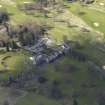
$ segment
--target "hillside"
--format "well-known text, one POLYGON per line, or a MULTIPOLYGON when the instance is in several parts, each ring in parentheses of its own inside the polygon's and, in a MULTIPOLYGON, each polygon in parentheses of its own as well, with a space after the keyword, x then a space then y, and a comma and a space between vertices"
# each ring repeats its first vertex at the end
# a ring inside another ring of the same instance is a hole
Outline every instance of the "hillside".
POLYGON ((105 0, 96 0, 91 3, 82 2, 86 0, 80 2, 79 0, 75 1, 76 0, 0 0, 0 105, 105 105, 105 50, 105 4, 105 0))

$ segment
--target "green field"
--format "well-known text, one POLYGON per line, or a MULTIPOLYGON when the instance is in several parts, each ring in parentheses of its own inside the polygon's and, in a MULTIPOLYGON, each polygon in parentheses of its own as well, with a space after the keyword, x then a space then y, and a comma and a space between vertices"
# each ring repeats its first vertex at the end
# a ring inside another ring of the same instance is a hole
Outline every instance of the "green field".
POLYGON ((26 52, 24 55, 24 52, 20 52, 16 53, 17 52, 13 53, 15 52, 7 52, 9 53, 1 54, 0 55, 0 72, 3 72, 4 71, 3 75, 2 73, 1 76, 4 80, 8 78, 8 75, 14 74, 14 75, 18 73, 19 72, 24 71, 22 70, 26 70, 27 66, 25 65, 28 65, 24 62, 28 62, 26 61, 30 59, 29 58, 30 54, 26 54, 26 52), (4 64, 1 63, 4 62, 4 64))
MULTIPOLYGON (((53 27, 51 30, 48 30, 48 34, 55 40, 55 42, 59 44, 63 41, 63 37, 66 36, 70 40, 74 41, 78 41, 82 47, 80 49, 76 47, 76 50, 84 54, 86 54, 89 60, 94 63, 102 70, 104 70, 102 68, 105 64, 105 49, 104 45, 105 39, 105 12, 103 12, 105 8, 103 7, 99 8, 99 3, 101 2, 105 3, 105 0, 102 0, 94 3, 94 4, 82 6, 79 2, 74 3, 70 3, 66 2, 64 3, 66 7, 64 8, 64 12, 60 13, 55 10, 51 9, 48 14, 49 17, 44 17, 44 14, 40 12, 35 12, 31 14, 27 14, 23 11, 20 11, 17 7, 18 4, 22 4, 25 2, 29 2, 27 1, 33 2, 33 0, 16 0, 12 2, 4 2, 0 1, 0 5, 2 5, 1 9, 5 9, 9 12, 10 16, 10 24, 15 25, 23 23, 30 21, 46 23, 50 26, 53 27), (81 31, 81 25, 85 26, 90 29, 90 32, 85 32, 81 31), (70 21, 70 26, 68 26, 68 21, 70 21), (95 23, 97 24, 99 25, 95 25, 95 23)), ((88 61, 84 62, 81 62, 67 55, 54 63, 55 64, 49 64, 43 68, 42 67, 43 70, 42 75, 48 79, 50 83, 55 80, 59 81, 60 82, 60 86, 59 87, 62 92, 66 97, 67 95, 67 99, 57 100, 50 98, 46 96, 40 95, 36 92, 27 92, 27 94, 23 97, 18 97, 15 104, 13 105, 65 105, 67 104, 62 104, 65 100, 69 103, 68 105, 72 105, 72 96, 73 94, 77 94, 77 98, 79 105, 99 105, 97 102, 97 98, 100 93, 104 91, 105 87, 105 81, 99 73, 99 75, 91 72, 89 67, 90 67, 89 63, 88 61), (72 70, 68 71, 70 72, 66 72, 67 66, 68 65, 73 65, 77 68, 72 70), (70 81, 72 82, 66 84, 65 80, 70 81), (91 87, 83 87, 83 85, 89 86, 91 87)), ((26 71, 27 73, 27 68, 31 67, 33 65, 28 65, 29 61, 29 57, 32 55, 27 52, 22 50, 18 52, 4 52, 0 51, 0 72, 4 72, 0 74, 0 78, 4 80, 8 79, 8 75, 14 74, 13 75, 15 76, 22 71, 26 71), (6 65, 6 70, 5 72, 5 68, 2 64, 3 61, 6 65)), ((0 102, 2 103, 2 99, 6 99, 5 92, 0 91, 0 102)), ((36 72, 37 72, 36 69, 32 69, 36 72)), ((36 84, 34 84, 34 87, 36 87, 36 84)))
POLYGON ((81 18, 88 24, 95 29, 99 31, 104 33, 105 35, 105 28, 104 30, 105 25, 105 21, 104 16, 105 18, 105 13, 104 12, 100 12, 96 10, 92 9, 87 6, 82 6, 77 3, 73 3, 73 4, 68 6, 70 6, 70 11, 71 11, 75 14, 81 18), (95 22, 99 23, 99 25, 100 26, 96 27, 94 25, 95 22), (83 14, 79 15, 81 14, 78 14, 78 10, 79 12, 83 12, 83 14))

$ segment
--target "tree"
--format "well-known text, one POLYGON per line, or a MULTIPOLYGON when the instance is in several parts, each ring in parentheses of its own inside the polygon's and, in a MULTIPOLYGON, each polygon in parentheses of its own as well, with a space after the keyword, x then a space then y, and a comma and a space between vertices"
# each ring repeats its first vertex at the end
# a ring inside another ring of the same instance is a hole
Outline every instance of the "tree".
POLYGON ((41 6, 41 10, 43 7, 47 7, 48 3, 48 0, 37 0, 38 4, 39 2, 41 6))
POLYGON ((9 16, 7 12, 8 11, 2 10, 0 12, 0 22, 1 24, 7 22, 9 20, 9 16))
POLYGON ((10 105, 8 101, 9 100, 5 100, 3 104, 4 105, 10 105))
POLYGON ((94 2, 96 0, 79 0, 82 2, 86 4, 89 4, 94 2))
POLYGON ((6 29, 7 34, 10 35, 9 30, 9 24, 5 21, 3 24, 6 29))
POLYGON ((45 34, 46 30, 44 25, 40 25, 36 23, 34 23, 28 22, 30 23, 25 23, 22 25, 20 25, 18 30, 19 30, 18 34, 18 38, 22 46, 23 44, 23 46, 26 45, 32 45, 36 43, 37 43, 38 40, 45 34))
POLYGON ((51 97, 55 99, 59 99, 63 98, 63 94, 60 88, 59 87, 59 83, 60 85, 59 81, 54 80, 52 83, 51 94, 50 92, 51 97))
POLYGON ((18 47, 15 41, 13 39, 10 44, 12 49, 17 49, 18 47))
POLYGON ((73 105, 78 105, 78 103, 76 99, 73 100, 73 105))
POLYGON ((10 51, 9 42, 7 42, 6 45, 6 51, 9 52, 10 51))
POLYGON ((105 91, 104 93, 103 91, 99 93, 98 98, 98 105, 105 105, 105 91))

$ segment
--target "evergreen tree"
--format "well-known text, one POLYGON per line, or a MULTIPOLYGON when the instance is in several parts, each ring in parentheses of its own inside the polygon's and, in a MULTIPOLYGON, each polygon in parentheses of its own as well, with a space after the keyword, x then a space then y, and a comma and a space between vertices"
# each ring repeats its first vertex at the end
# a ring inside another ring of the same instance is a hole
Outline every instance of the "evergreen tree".
POLYGON ((9 42, 7 42, 6 45, 6 51, 9 52, 10 50, 9 46, 9 42))
POLYGON ((76 99, 73 100, 73 105, 79 105, 76 99))

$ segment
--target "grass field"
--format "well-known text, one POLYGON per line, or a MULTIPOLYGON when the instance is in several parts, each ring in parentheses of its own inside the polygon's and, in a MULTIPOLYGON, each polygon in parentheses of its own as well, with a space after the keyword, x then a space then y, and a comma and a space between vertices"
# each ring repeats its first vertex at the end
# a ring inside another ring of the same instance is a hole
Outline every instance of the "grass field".
POLYGON ((14 75, 18 73, 19 72, 26 70, 27 66, 26 65, 28 64, 24 63, 28 61, 26 60, 29 60, 29 54, 24 54, 24 52, 17 52, 19 53, 15 52, 7 52, 9 53, 1 54, 0 55, 0 72, 4 72, 4 73, 0 75, 2 79, 7 79, 9 75, 14 74, 14 75), (4 62, 4 63, 6 66, 6 67, 1 63, 4 62), (6 69, 6 73, 5 71, 6 69))
POLYGON ((72 3, 74 4, 68 6, 70 6, 70 11, 71 11, 79 17, 81 18, 88 24, 93 28, 99 31, 104 33, 105 35, 105 29, 104 31, 105 23, 104 19, 105 17, 105 13, 97 11, 93 9, 91 9, 87 6, 81 6, 81 5, 77 3, 72 3), (96 22, 99 23, 99 26, 97 27, 94 26, 95 21, 96 22), (79 12, 83 12, 84 13, 80 15, 79 12))
MULTIPOLYGON (((68 8, 65 9, 70 12, 59 13, 59 16, 53 9, 48 15, 53 17, 48 18, 50 17, 45 18, 43 14, 44 13, 37 13, 39 12, 29 15, 28 15, 22 11, 21 11, 15 6, 17 5, 30 0, 15 0, 14 4, 9 2, 0 2, 3 7, 1 8, 5 8, 11 14, 10 19, 10 23, 15 25, 26 21, 31 21, 44 22, 48 24, 53 27, 52 29, 48 31, 48 34, 58 43, 62 42, 64 36, 68 36, 68 39, 80 42, 82 44, 83 48, 79 49, 75 49, 87 55, 89 59, 90 60, 95 63, 102 69, 103 68, 101 67, 105 65, 105 53, 104 48, 105 47, 101 46, 103 50, 101 50, 99 45, 95 42, 98 42, 98 38, 99 37, 101 37, 101 45, 105 41, 104 36, 105 38, 105 13, 103 12, 104 8, 105 7, 103 7, 99 9, 99 3, 101 2, 105 2, 104 0, 102 0, 99 2, 94 3, 93 5, 85 6, 80 5, 78 2, 69 4, 65 3, 68 8), (82 32, 80 27, 82 25, 87 27, 92 30, 90 31, 92 32, 82 32), (68 27, 67 19, 71 21, 71 27, 68 27), (95 26, 94 23, 98 23, 98 26, 95 26), (98 4, 98 6, 97 10, 95 9, 93 9, 97 7, 98 4), (97 36, 97 31, 99 36, 98 37, 97 36), (79 14, 81 12, 84 14, 79 14), (58 21, 54 21, 57 20, 58 18, 58 21), (101 9, 102 11, 99 10, 101 9)), ((67 56, 66 56, 57 61, 53 64, 50 64, 43 68, 44 71, 43 74, 50 82, 54 80, 58 80, 61 84, 60 83, 60 88, 64 94, 71 97, 71 95, 76 93, 79 94, 78 99, 79 104, 82 105, 98 105, 97 102, 97 96, 102 90, 102 93, 105 87, 104 79, 100 78, 100 76, 99 75, 90 73, 88 68, 89 68, 88 62, 78 62, 80 61, 74 59, 67 56), (66 65, 71 65, 71 64, 76 66, 76 70, 72 71, 74 72, 65 73, 66 67, 66 65), (81 85, 86 84, 90 86, 95 84, 95 87, 89 87, 85 88, 81 85), (72 81, 69 83, 65 83, 66 80, 72 81), (60 71, 56 71, 56 66, 58 67, 60 71)), ((21 71, 25 71, 27 67, 27 64, 25 64, 26 59, 29 59, 30 54, 26 54, 28 53, 21 51, 19 52, 14 52, 0 53, 0 72, 4 69, 3 65, 1 63, 3 59, 3 58, 8 57, 3 61, 5 62, 7 66, 8 72, 4 74, 0 74, 0 77, 4 77, 2 78, 7 80, 8 74, 15 74, 20 72, 21 71)), ((50 98, 40 95, 36 93, 28 93, 27 95, 19 99, 15 105, 63 105, 61 104, 63 100, 57 101, 59 100, 54 100, 50 98)), ((0 95, 0 101, 1 103, 3 98, 4 100, 5 95, 6 94, 2 95, 0 95)), ((69 102, 73 101, 69 99, 69 102)), ((33 2, 32 0, 29 1, 33 2)), ((0 92, 2 94, 1 91, 0 92)))

